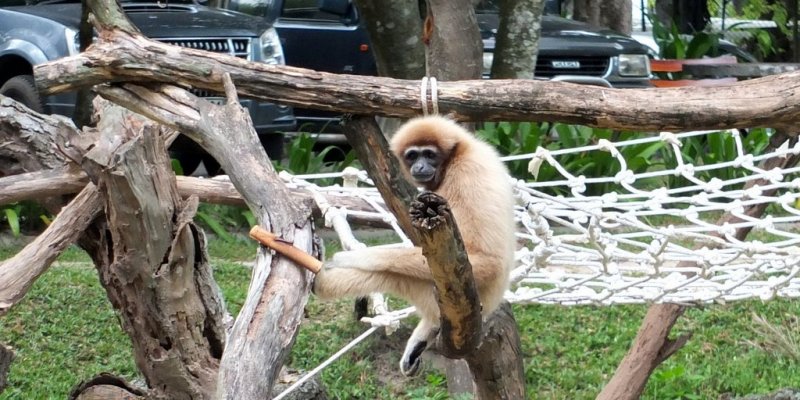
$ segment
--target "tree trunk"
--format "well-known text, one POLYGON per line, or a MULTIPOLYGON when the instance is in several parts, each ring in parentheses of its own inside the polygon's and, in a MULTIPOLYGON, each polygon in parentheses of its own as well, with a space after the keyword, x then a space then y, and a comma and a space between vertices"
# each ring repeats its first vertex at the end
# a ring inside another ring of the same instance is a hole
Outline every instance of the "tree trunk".
POLYGON ((544 0, 502 0, 500 4, 499 16, 500 24, 496 37, 496 41, 491 69, 491 77, 495 79, 531 79, 534 75, 538 51, 542 15, 544 8, 544 0))
POLYGON ((504 303, 487 318, 483 327, 483 336, 479 348, 465 358, 475 382, 480 382, 476 387, 477 399, 504 399, 513 400, 526 398, 524 366, 519 333, 516 321, 513 315, 511 304, 504 303))
POLYGON ((574 0, 574 10, 573 18, 576 20, 586 22, 595 27, 600 28, 609 28, 617 32, 630 35, 632 30, 632 5, 630 0, 574 0))
POLYGON ((422 42, 422 20, 419 10, 418 0, 356 0, 355 2, 362 13, 369 34, 371 46, 377 65, 379 75, 401 79, 418 79, 425 75, 424 50, 422 42))
MULTIPOLYGON (((422 17, 420 13, 419 0, 356 0, 357 8, 363 13, 379 75, 393 78, 414 80, 422 78, 426 74, 425 63, 425 52, 422 40, 422 17)), ((388 118, 378 117, 377 120, 384 135, 390 137, 406 119, 402 118, 388 118)), ((356 308, 363 308, 364 300, 359 307, 358 302, 356 308)))
POLYGON ((472 0, 428 0, 427 17, 432 28, 430 32, 423 33, 430 38, 426 51, 427 75, 436 78, 441 81, 450 81, 480 78, 482 69, 482 43, 472 0))
MULTIPOLYGON (((197 142, 220 163, 262 227, 273 232, 307 253, 319 256, 319 246, 310 222, 310 204, 293 202, 288 190, 277 175, 259 143, 248 114, 239 106, 236 91, 228 75, 222 75, 227 102, 224 106, 216 106, 181 89, 169 86, 159 86, 159 93, 137 85, 98 88, 99 94, 161 123, 174 128, 197 142), (185 107, 163 107, 164 104, 180 104, 185 107)), ((226 399, 268 399, 273 384, 293 343, 310 289, 311 275, 283 257, 273 257, 263 247, 258 253, 247 298, 235 322, 221 361, 216 397, 226 399)))
POLYGON ((191 222, 197 206, 197 198, 182 200, 178 193, 162 134, 152 122, 142 122, 117 108, 105 107, 99 126, 101 140, 83 149, 85 169, 102 190, 102 196, 108 221, 108 240, 99 246, 106 248, 109 262, 96 265, 109 299, 120 316, 122 325, 133 343, 136 364, 148 383, 151 398, 211 398, 216 388, 217 371, 225 341, 224 318, 226 314, 221 294, 213 279, 205 248, 205 236, 191 222))

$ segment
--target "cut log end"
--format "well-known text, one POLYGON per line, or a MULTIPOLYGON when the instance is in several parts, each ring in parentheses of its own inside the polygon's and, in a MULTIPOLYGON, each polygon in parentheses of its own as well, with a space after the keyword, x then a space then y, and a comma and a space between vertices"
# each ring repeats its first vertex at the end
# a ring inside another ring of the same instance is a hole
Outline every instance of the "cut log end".
POLYGON ((250 237, 267 247, 288 258, 300 266, 310 271, 316 275, 322 267, 322 262, 313 256, 295 247, 291 244, 277 237, 274 233, 267 231, 257 225, 249 232, 250 237))
POLYGON ((423 192, 417 196, 416 201, 412 202, 411 207, 409 212, 411 216, 413 225, 418 228, 428 230, 434 229, 445 223, 448 218, 451 218, 451 211, 445 199, 436 193, 430 192, 423 192))

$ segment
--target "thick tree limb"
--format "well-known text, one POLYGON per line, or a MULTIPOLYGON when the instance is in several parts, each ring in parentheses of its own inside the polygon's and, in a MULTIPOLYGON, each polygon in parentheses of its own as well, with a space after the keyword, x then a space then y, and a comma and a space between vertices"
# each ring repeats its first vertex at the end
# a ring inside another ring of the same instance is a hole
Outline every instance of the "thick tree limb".
MULTIPOLYGON (((257 138, 248 114, 240 107, 233 84, 228 80, 226 91, 229 100, 225 106, 216 106, 181 89, 167 86, 157 87, 157 92, 141 86, 107 87, 97 89, 101 95, 177 130, 191 138, 218 160, 258 220, 259 225, 278 234, 304 251, 317 255, 318 249, 309 220, 310 210, 309 205, 296 203, 285 186, 275 173, 257 138)), ((273 383, 293 342, 310 288, 310 274, 299 269, 290 261, 281 257, 272 258, 263 248, 257 258, 247 299, 235 323, 221 362, 216 397, 243 399, 268 398, 273 383)))
POLYGON ((447 358, 461 358, 475 350, 481 339, 482 325, 481 307, 477 289, 465 248, 451 211, 444 198, 432 192, 426 192, 419 195, 411 207, 412 222, 417 230, 417 235, 431 271, 436 291, 441 317, 441 330, 437 340, 437 349, 447 358))
POLYGON ((17 174, 0 178, 0 206, 16 202, 77 193, 85 187, 89 180, 84 171, 72 166, 17 174))
MULTIPOLYGON (((555 121, 607 128, 634 130, 679 130, 793 126, 800 118, 800 70, 779 75, 745 81, 722 87, 659 89, 613 89, 557 82, 526 80, 507 80, 440 82, 438 100, 440 111, 461 120, 526 121, 555 121)), ((252 63, 232 57, 167 45, 120 31, 113 31, 84 53, 37 66, 35 72, 39 88, 46 93, 61 92, 112 81, 156 81, 222 92, 221 75, 229 72, 241 95, 305 108, 408 118, 420 114, 419 82, 387 78, 331 74, 290 67, 252 63)))
POLYGON ((526 398, 524 366, 518 329, 510 304, 504 303, 488 317, 483 325, 483 335, 479 348, 465 357, 475 384, 476 399, 504 399, 513 400, 526 398))
POLYGON ((90 184, 61 211, 43 233, 12 257, 0 263, 0 315, 5 314, 10 308, 21 300, 35 281, 67 247, 76 242, 88 226, 102 211, 102 202, 94 184, 90 184))
POLYGON ((3 165, 0 175, 5 174, 9 175, 26 171, 35 171, 45 168, 51 169, 63 167, 65 161, 58 151, 59 137, 63 137, 66 131, 76 131, 75 126, 70 120, 62 116, 51 116, 35 113, 20 103, 10 98, 0 95, 0 162, 11 160, 19 166, 13 169, 11 165, 3 165))
POLYGON ((155 124, 118 107, 105 106, 98 128, 102 135, 100 140, 83 148, 83 167, 102 190, 108 225, 110 263, 98 264, 98 272, 109 299, 119 313, 122 326, 132 340, 136 364, 148 383, 151 398, 211 398, 216 388, 218 367, 225 343, 225 309, 221 294, 213 279, 207 255, 203 233, 191 223, 197 206, 197 198, 181 200, 167 155, 163 131, 155 124), (110 124, 105 116, 121 115, 110 124))
POLYGON ((396 217, 399 225, 415 245, 419 242, 408 211, 418 191, 409 181, 402 171, 400 163, 389 149, 388 141, 373 118, 358 116, 360 117, 348 117, 343 120, 342 130, 362 164, 375 184, 388 208, 396 217))

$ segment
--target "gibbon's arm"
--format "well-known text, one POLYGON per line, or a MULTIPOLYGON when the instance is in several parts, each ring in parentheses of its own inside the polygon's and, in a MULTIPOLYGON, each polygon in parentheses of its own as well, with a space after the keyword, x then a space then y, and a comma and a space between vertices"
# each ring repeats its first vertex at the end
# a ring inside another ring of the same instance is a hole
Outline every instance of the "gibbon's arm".
POLYGON ((323 268, 333 269, 337 268, 348 269, 355 269, 367 272, 385 272, 402 275, 421 280, 433 281, 426 258, 423 256, 421 248, 414 247, 412 248, 368 248, 360 250, 339 252, 323 264, 323 268))

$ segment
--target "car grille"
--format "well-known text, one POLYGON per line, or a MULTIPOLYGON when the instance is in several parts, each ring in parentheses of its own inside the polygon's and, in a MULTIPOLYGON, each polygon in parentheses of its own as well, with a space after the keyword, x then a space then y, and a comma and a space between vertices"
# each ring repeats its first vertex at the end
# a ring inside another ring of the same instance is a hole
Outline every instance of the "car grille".
MULTIPOLYGON (((248 38, 208 38, 194 39, 168 38, 166 39, 157 39, 160 41, 171 45, 220 53, 231 55, 243 59, 250 60, 250 46, 251 40, 248 38)), ((189 91, 199 97, 218 97, 222 95, 210 91, 198 89, 193 89, 189 91)))
POLYGON ((610 57, 586 56, 570 56, 572 57, 559 56, 555 57, 538 55, 535 76, 542 78, 550 78, 557 75, 570 75, 593 76, 600 77, 604 76, 609 66, 610 57), (575 64, 579 62, 579 67, 575 64))
POLYGON ((201 39, 158 39, 162 42, 182 47, 197 49, 219 53, 222 53, 245 59, 250 60, 250 38, 203 38, 201 39))

